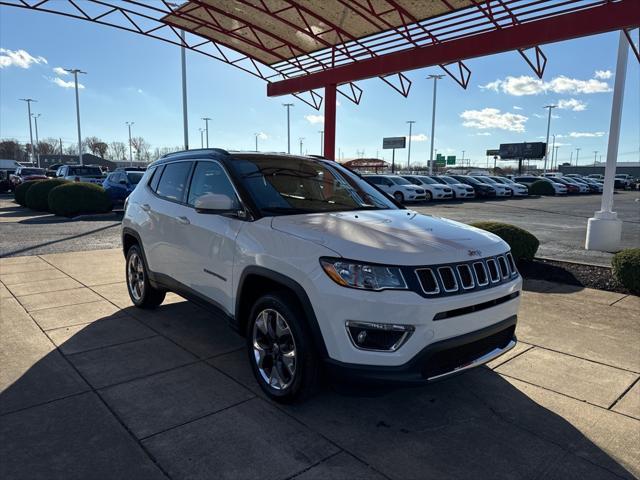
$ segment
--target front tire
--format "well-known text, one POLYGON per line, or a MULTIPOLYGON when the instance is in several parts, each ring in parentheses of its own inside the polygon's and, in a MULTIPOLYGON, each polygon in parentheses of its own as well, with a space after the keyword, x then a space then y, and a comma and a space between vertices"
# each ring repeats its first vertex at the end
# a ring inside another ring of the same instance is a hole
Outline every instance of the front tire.
POLYGON ((429 202, 431 202, 433 198, 433 196, 431 192, 427 190, 425 190, 426 197, 426 201, 429 202))
POLYGON ((404 196, 402 192, 395 192, 393 195, 393 196, 397 203, 403 204, 404 202, 404 196))
POLYGON ((159 306, 165 300, 166 292, 155 288, 150 284, 148 271, 141 248, 137 245, 132 245, 127 252, 126 261, 126 278, 127 288, 131 301, 136 307, 143 308, 154 308, 159 306))
POLYGON ((266 294, 257 300, 251 310, 246 335, 248 356, 255 377, 262 390, 273 400, 283 403, 289 403, 302 400, 309 397, 317 390, 320 380, 320 363, 303 313, 295 300, 290 294, 284 292, 266 294))

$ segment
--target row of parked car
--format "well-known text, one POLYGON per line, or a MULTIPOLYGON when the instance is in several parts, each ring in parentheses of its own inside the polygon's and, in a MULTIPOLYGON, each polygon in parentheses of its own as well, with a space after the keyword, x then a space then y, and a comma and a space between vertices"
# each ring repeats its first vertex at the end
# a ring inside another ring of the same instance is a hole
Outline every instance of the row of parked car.
POLYGON ((543 181, 551 184, 556 195, 596 193, 603 193, 603 182, 594 178, 584 177, 578 174, 571 174, 564 176, 556 174, 550 174, 546 176, 526 175, 510 177, 472 174, 468 175, 453 174, 449 175, 406 175, 365 175, 366 179, 393 197, 399 203, 439 200, 503 197, 521 197, 529 195, 529 188, 535 181, 543 181))

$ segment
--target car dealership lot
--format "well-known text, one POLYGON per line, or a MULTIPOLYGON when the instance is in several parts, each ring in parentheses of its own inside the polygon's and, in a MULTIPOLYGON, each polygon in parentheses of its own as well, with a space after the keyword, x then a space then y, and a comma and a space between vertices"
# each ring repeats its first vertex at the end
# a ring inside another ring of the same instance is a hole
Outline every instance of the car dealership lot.
POLYGON ((0 259, 2 369, 0 373, 0 475, 4 478, 429 478, 475 478, 490 467, 492 478, 631 478, 640 474, 640 342, 638 297, 540 282, 527 282, 517 330, 520 346, 489 366, 443 382, 419 388, 375 390, 334 386, 302 405, 282 407, 265 400, 251 374, 241 338, 232 333, 223 322, 174 294, 155 312, 132 309, 125 287, 121 249, 0 259))

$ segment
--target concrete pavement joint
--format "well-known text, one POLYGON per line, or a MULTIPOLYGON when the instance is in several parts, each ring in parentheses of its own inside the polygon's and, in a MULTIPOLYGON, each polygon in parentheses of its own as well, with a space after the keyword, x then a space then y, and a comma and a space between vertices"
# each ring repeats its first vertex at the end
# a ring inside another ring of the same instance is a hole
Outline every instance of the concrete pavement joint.
MULTIPOLYGON (((94 347, 84 350, 74 352, 66 355, 71 356, 79 355, 106 349, 124 345, 152 338, 158 337, 160 335, 156 333, 147 336, 112 344, 104 345, 98 347, 94 347)), ((58 329, 53 329, 45 331, 45 335, 46 334, 55 330, 60 330, 58 329)), ((60 328, 66 328, 65 326, 60 328)))
POLYGON ((324 463, 333 458, 341 453, 345 453, 341 450, 340 450, 332 454, 325 458, 316 462, 310 466, 290 476, 285 478, 284 480, 292 480, 310 470, 315 467, 324 463))
POLYGON ((494 367, 488 367, 492 370, 494 370, 516 358, 536 347, 534 345, 530 345, 530 346, 521 352, 505 360, 494 367))
MULTIPOLYGON (((608 410, 612 410, 615 405, 632 389, 635 385, 639 383, 640 379, 640 377, 637 377, 635 381, 630 384, 620 395, 608 408, 608 410)), ((629 415, 624 414, 628 417, 629 415)), ((617 412, 615 413, 619 413, 621 412, 617 412)), ((634 418, 636 417, 632 417, 630 418, 634 418)))

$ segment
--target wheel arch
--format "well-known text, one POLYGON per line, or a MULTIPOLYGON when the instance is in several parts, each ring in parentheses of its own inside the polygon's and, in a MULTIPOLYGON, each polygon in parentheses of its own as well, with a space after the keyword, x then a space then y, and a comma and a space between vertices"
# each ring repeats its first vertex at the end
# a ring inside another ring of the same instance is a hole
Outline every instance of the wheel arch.
POLYGON ((238 285, 235 305, 234 326, 238 332, 244 335, 249 318, 249 313, 254 302, 261 296, 270 292, 286 292, 292 295, 305 315, 305 321, 312 334, 314 344, 321 358, 328 358, 326 346, 314 311, 310 301, 303 287, 296 281, 282 274, 263 267, 249 266, 242 273, 238 285))

